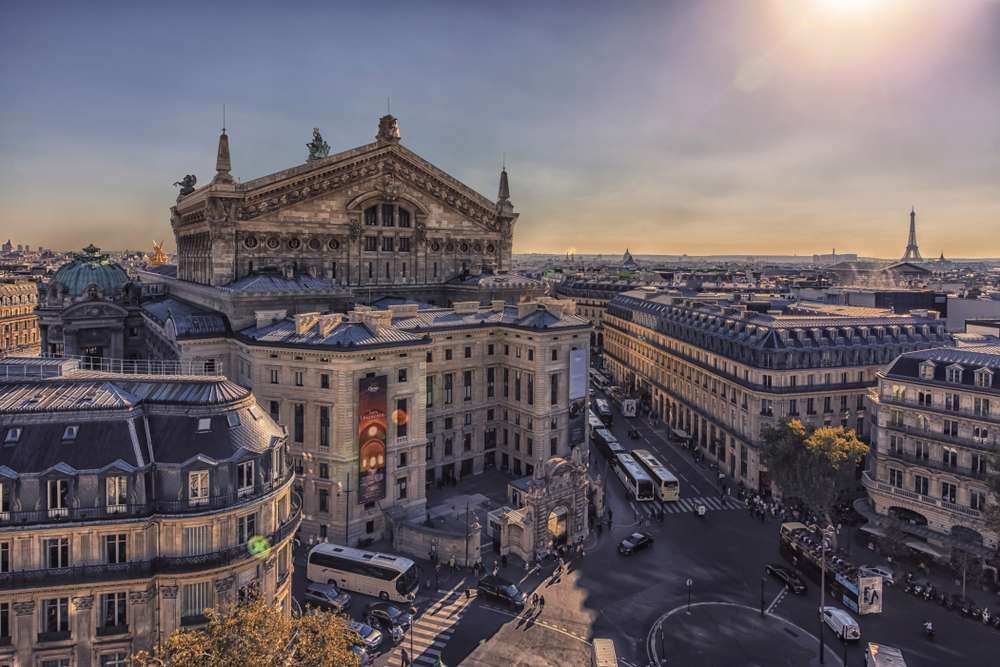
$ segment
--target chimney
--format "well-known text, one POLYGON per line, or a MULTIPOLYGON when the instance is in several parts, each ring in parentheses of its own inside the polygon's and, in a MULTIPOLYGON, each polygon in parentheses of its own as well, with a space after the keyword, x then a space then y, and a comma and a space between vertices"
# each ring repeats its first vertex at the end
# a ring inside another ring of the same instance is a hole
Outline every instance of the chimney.
POLYGON ((518 309, 517 318, 522 319, 539 309, 539 304, 536 302, 522 302, 517 304, 518 309))
POLYGON ((320 318, 320 312, 308 312, 306 313, 296 314, 294 318, 296 334, 303 335, 307 333, 320 318))
POLYGON ((501 300, 492 300, 491 303, 491 310, 494 312, 503 312, 505 307, 505 301, 501 300))
POLYGON ((343 314, 337 313, 333 314, 327 314, 320 316, 317 326, 320 336, 325 337, 329 335, 343 320, 344 318, 343 314))

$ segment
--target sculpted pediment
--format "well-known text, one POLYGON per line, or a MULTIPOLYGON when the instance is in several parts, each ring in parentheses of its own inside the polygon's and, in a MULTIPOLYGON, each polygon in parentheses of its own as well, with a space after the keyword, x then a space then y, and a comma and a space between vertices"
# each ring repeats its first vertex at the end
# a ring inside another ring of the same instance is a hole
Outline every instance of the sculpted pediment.
POLYGON ((425 214, 433 205, 442 205, 455 211, 470 224, 470 230, 497 231, 494 204, 482 196, 401 146, 394 145, 375 149, 366 154, 341 161, 317 161, 312 169, 297 173, 289 178, 247 191, 238 214, 240 220, 250 220, 266 215, 297 208, 301 203, 334 196, 346 200, 348 209, 357 208, 376 196, 386 200, 408 199, 425 214))
POLYGON ((86 301, 72 305, 63 312, 62 317, 63 321, 74 320, 92 319, 105 318, 123 318, 128 316, 127 310, 113 303, 105 302, 86 301))

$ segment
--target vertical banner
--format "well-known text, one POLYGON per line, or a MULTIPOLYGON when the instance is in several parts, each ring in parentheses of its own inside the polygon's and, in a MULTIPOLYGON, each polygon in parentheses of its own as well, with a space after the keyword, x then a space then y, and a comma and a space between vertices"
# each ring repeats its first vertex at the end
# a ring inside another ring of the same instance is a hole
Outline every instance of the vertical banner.
POLYGON ((859 597, 858 612, 862 615, 882 612, 882 596, 883 592, 882 587, 883 581, 881 576, 870 576, 868 577, 859 577, 858 584, 861 592, 859 597))
POLYGON ((360 379, 357 414, 358 418, 359 474, 358 503, 363 504, 377 501, 386 497, 386 453, 387 375, 360 379))
POLYGON ((586 436, 586 400, 588 384, 588 371, 587 349, 575 348, 570 351, 569 358, 569 440, 571 447, 585 442, 586 436))

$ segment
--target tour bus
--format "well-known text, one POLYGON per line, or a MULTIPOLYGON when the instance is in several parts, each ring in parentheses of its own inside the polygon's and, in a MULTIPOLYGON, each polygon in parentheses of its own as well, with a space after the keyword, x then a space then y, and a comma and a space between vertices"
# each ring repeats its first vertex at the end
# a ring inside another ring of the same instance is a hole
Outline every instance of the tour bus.
POLYGON ((679 482, 676 476, 668 469, 648 450, 642 449, 632 451, 632 455, 642 466, 652 479, 657 497, 664 502, 679 501, 679 482))
POLYGON ((630 418, 636 417, 637 413, 637 400, 633 398, 629 398, 620 387, 613 387, 609 392, 609 396, 613 405, 620 411, 623 417, 630 418))
POLYGON ((649 501, 654 499, 653 482, 643 469, 629 453, 622 453, 617 456, 616 471, 620 479, 633 498, 638 501, 649 501))
POLYGON ((588 409, 587 412, 588 425, 592 434, 596 429, 605 427, 605 425, 600 419, 597 415, 592 409, 588 409))
POLYGON ((593 641, 593 650, 592 667, 619 667, 614 641, 610 639, 595 638, 593 641))
POLYGON ((608 379, 599 371, 595 369, 589 369, 589 376, 592 383, 597 389, 604 389, 609 383, 608 379))
POLYGON ((627 451, 607 429, 603 428, 594 429, 592 441, 595 443, 597 449, 607 461, 615 463, 617 460, 617 455, 621 453, 626 453, 627 451))
POLYGON ((605 399, 597 398, 593 400, 595 412, 604 424, 609 425, 613 422, 613 414, 609 405, 605 399))
POLYGON ((404 557, 367 551, 328 543, 319 543, 309 551, 306 578, 313 583, 332 583, 341 589, 396 602, 411 602, 415 597, 419 587, 419 569, 413 561, 404 557))

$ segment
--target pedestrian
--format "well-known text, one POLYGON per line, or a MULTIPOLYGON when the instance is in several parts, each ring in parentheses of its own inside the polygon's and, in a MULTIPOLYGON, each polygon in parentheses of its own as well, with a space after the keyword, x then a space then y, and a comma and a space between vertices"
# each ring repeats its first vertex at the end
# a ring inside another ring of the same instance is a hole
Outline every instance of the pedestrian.
POLYGON ((505 554, 501 554, 500 563, 501 561, 501 566, 505 568, 507 567, 507 555, 505 554))
POLYGON ((539 597, 538 593, 533 593, 531 597, 531 608, 534 609, 538 604, 539 597))
POLYGON ((545 599, 543 594, 539 596, 539 605, 541 609, 544 609, 545 603, 545 599))

